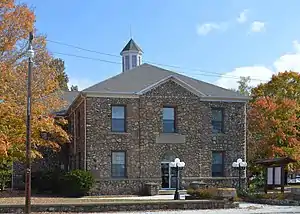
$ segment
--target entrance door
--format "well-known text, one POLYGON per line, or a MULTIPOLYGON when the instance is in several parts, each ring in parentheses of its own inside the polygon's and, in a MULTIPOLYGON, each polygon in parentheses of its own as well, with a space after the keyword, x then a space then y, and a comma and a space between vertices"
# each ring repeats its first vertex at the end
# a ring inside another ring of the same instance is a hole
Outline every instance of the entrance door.
POLYGON ((171 189, 176 188, 176 178, 177 180, 176 174, 176 170, 175 168, 171 168, 169 162, 162 162, 161 165, 162 184, 162 188, 165 189, 171 189))

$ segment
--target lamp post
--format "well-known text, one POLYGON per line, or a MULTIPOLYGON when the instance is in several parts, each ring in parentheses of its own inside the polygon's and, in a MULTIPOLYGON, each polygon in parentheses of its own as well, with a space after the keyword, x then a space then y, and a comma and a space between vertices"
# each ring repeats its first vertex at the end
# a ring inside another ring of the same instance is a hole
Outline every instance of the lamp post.
POLYGON ((31 212, 31 91, 32 71, 32 66, 33 62, 34 52, 32 48, 33 33, 31 32, 29 35, 29 43, 27 53, 26 52, 28 59, 28 72, 27 93, 27 110, 26 131, 26 162, 25 181, 25 213, 28 214, 31 212))
POLYGON ((237 160, 237 161, 232 163, 232 167, 235 168, 239 169, 238 170, 238 177, 239 175, 238 186, 239 190, 241 190, 241 173, 242 169, 246 168, 247 167, 247 163, 245 162, 240 158, 238 159, 237 160))
POLYGON ((174 195, 174 200, 178 200, 180 199, 179 188, 179 170, 180 168, 184 168, 185 166, 185 162, 181 162, 179 158, 175 158, 174 162, 172 162, 170 163, 170 167, 176 168, 176 189, 174 195))

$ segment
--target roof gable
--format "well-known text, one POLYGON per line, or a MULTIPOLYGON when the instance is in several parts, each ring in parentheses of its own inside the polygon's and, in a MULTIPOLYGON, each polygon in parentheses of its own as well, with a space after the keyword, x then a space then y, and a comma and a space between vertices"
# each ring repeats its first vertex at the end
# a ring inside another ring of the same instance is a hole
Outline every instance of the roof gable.
POLYGON ((193 94, 195 94, 197 96, 205 96, 205 94, 204 94, 198 90, 188 84, 177 77, 173 75, 169 75, 171 76, 168 76, 143 89, 136 94, 140 94, 139 95, 145 94, 150 91, 160 86, 169 81, 173 81, 180 86, 184 88, 193 94))
POLYGON ((142 93, 170 79, 181 85, 195 94, 204 98, 224 100, 222 99, 229 99, 245 101, 249 99, 249 98, 231 90, 230 90, 208 83, 171 71, 155 66, 148 64, 143 64, 139 66, 126 72, 121 73, 113 77, 103 81, 88 88, 82 91, 86 93, 111 94, 126 94, 137 95, 142 93))

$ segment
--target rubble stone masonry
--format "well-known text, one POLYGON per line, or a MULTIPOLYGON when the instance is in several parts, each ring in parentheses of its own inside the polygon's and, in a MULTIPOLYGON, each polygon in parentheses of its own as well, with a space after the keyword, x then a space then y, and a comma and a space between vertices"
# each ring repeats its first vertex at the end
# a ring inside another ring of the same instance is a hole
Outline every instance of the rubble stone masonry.
POLYGON ((233 187, 237 181, 237 171, 230 166, 238 158, 245 159, 246 135, 246 104, 242 102, 217 102, 205 101, 171 80, 149 91, 137 98, 86 97, 86 166, 94 175, 97 180, 97 184, 94 190, 94 194, 132 194, 139 193, 146 182, 156 182, 161 184, 161 162, 167 154, 173 154, 186 163, 186 167, 181 172, 182 186, 186 186, 192 181, 198 180, 214 186, 233 187), (174 139, 181 136, 184 142, 176 143, 168 142, 159 144, 156 139, 163 134, 162 110, 164 105, 174 106, 176 110, 176 134, 168 134, 174 139), (111 106, 116 104, 126 105, 126 133, 111 133, 111 106), (127 174, 126 178, 111 178, 111 152, 117 150, 126 151, 126 164, 127 174), (224 163, 225 177, 217 178, 211 176, 212 151, 223 151, 225 155, 224 163), (224 133, 218 134, 212 134, 212 118, 211 107, 224 108, 224 133))

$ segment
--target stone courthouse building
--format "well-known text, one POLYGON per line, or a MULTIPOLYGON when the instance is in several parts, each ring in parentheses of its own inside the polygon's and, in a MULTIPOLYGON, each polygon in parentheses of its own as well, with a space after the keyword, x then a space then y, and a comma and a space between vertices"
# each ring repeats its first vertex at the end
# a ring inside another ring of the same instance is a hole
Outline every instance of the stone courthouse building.
POLYGON ((149 64, 142 64, 142 51, 135 42, 131 39, 122 51, 122 73, 92 86, 78 93, 67 110, 66 115, 69 121, 69 129, 74 138, 71 143, 69 169, 78 168, 91 171, 97 180, 95 191, 101 194, 134 194, 140 191, 144 183, 151 182, 159 183, 161 189, 170 189, 175 188, 176 178, 175 172, 169 163, 177 157, 187 164, 181 172, 182 187, 193 181, 203 181, 209 185, 232 187, 236 183, 238 173, 230 166, 238 158, 246 159, 246 103, 248 98, 232 91, 149 64))

